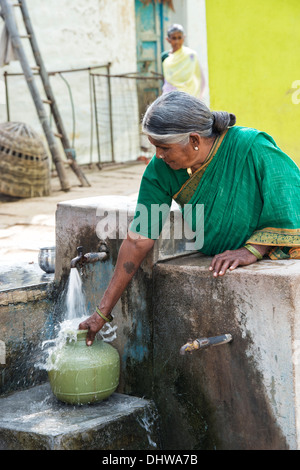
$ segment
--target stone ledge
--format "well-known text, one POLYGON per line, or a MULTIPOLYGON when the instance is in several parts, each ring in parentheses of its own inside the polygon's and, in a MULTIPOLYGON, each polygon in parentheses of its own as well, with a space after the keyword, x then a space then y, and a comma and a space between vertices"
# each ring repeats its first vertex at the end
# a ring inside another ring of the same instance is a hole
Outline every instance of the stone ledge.
POLYGON ((54 273, 47 274, 41 269, 37 263, 23 263, 19 264, 2 265, 0 269, 0 292, 11 292, 12 290, 23 289, 31 287, 34 288, 37 286, 41 286, 46 285, 53 282, 54 277, 54 273))
POLYGON ((14 264, 1 266, 0 273, 0 306, 6 306, 10 304, 26 303, 45 299, 48 295, 49 288, 52 284, 54 279, 54 274, 45 274, 37 264, 31 264, 25 263, 23 264, 14 264))
POLYGON ((43 285, 33 286, 28 287, 24 289, 11 289, 7 291, 0 292, 0 306, 6 306, 10 304, 26 303, 34 301, 42 300, 47 298, 49 294, 48 291, 48 284, 43 285))
MULTIPOLYGON (((300 276, 300 260, 272 260, 265 258, 262 260, 249 266, 239 267, 235 270, 231 272, 227 271, 226 275, 217 279, 218 280, 224 279, 230 276, 241 275, 246 274, 252 276, 252 275, 275 276, 300 276)), ((209 270, 209 268, 212 258, 199 253, 191 253, 193 254, 180 256, 161 261, 158 262, 158 265, 166 265, 170 270, 174 265, 174 270, 178 270, 179 265, 183 269, 187 270, 192 269, 196 269, 203 273, 207 273, 208 277, 212 277, 212 274, 209 270)))
POLYGON ((7 397, 0 399, 0 450, 145 450, 157 448, 157 427, 156 412, 152 402, 136 397, 115 393, 106 400, 98 404, 81 406, 71 406, 58 402, 52 394, 49 384, 47 383, 22 392, 18 392, 7 397))
MULTIPOLYGON (((110 258, 116 258, 122 240, 126 238, 127 230, 130 225, 134 215, 137 201, 137 195, 129 196, 113 196, 103 196, 67 201, 58 204, 56 214, 56 264, 55 279, 58 283, 65 274, 69 272, 71 259, 76 255, 76 247, 82 245, 86 251, 97 250, 100 240, 104 240, 108 242, 110 254, 110 258), (109 235, 99 223, 107 212, 113 213, 116 217, 111 220, 112 228, 115 233, 109 235)), ((173 256, 177 253, 191 253, 187 250, 185 234, 182 234, 182 238, 174 238, 174 220, 179 217, 182 221, 181 213, 177 204, 173 201, 170 212, 170 233, 162 234, 159 238, 143 263, 142 268, 151 276, 153 265, 160 259, 166 259, 173 256)))

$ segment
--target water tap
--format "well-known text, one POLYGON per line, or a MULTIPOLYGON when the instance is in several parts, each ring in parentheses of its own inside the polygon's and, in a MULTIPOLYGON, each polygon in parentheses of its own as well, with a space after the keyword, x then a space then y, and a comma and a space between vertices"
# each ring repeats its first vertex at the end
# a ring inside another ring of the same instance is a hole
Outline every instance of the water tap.
POLYGON ((231 334, 225 334, 223 335, 208 338, 204 337, 194 340, 190 340, 184 345, 180 348, 180 354, 183 355, 187 352, 191 353, 192 351, 201 349, 206 348, 210 346, 215 346, 227 343, 233 340, 231 334))
POLYGON ((90 253, 83 254, 83 247, 81 246, 77 247, 77 256, 71 260, 71 268, 77 267, 81 267, 86 264, 94 263, 98 261, 105 261, 108 257, 108 248, 105 242, 102 242, 99 248, 99 251, 90 253))

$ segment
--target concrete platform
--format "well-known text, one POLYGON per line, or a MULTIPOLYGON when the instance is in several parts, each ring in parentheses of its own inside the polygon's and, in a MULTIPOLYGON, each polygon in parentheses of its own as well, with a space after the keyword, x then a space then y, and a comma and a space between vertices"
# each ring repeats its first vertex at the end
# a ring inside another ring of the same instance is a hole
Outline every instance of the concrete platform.
MULTIPOLYGON (((25 263, 23 264, 10 264, 1 266, 0 275, 0 293, 5 291, 31 287, 39 285, 47 284, 53 281, 54 277, 54 273, 46 273, 39 267, 37 263, 28 264, 30 263, 25 263)), ((1 293, 0 298, 1 300, 1 293)))
POLYGON ((49 384, 47 383, 0 399, 0 450, 140 450, 158 449, 157 438, 158 431, 155 410, 151 402, 140 398, 114 393, 109 399, 98 404, 75 407, 58 402, 52 394, 49 384))
POLYGON ((155 390, 155 401, 162 423, 163 448, 176 449, 277 450, 281 449, 300 450, 300 415, 299 411, 300 385, 300 260, 261 261, 246 267, 240 267, 215 280, 209 269, 211 258, 197 254, 159 263, 154 267, 153 310, 153 363, 155 390), (178 350, 190 339, 215 336, 230 333, 234 340, 230 343, 181 355, 178 350))
MULTIPOLYGON (((185 242, 171 237, 157 242, 114 309, 114 324, 117 328, 116 346, 122 358, 121 392, 154 399, 161 422, 162 448, 170 450, 219 449, 250 450, 300 449, 300 320, 300 260, 273 261, 266 259, 246 267, 240 267, 215 280, 209 269, 211 258, 197 254, 184 255, 185 242), (228 334, 233 336, 233 342, 181 357, 178 350, 190 339, 228 334)), ((58 204, 56 233, 57 261, 55 280, 61 283, 68 277, 70 257, 75 256, 75 247, 81 245, 88 251, 96 251, 99 238, 106 240, 110 258, 104 263, 97 263, 84 272, 82 278, 85 291, 91 305, 99 301, 113 272, 119 247, 119 239, 100 237, 98 231, 99 209, 111 209, 113 202, 122 223, 124 197, 113 201, 94 199, 68 201, 58 204)))

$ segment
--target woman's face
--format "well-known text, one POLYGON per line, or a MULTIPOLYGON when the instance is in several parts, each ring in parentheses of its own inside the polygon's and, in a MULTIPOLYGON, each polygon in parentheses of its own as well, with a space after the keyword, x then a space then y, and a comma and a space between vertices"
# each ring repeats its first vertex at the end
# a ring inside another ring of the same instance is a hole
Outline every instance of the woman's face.
POLYGON ((184 169, 188 168, 193 165, 193 160, 195 157, 192 145, 189 142, 187 145, 175 144, 164 144, 156 141, 149 136, 149 140, 156 148, 156 158, 163 159, 165 163, 169 166, 174 170, 184 169))
POLYGON ((171 45, 173 53, 174 52, 175 52, 181 48, 183 46, 184 42, 184 36, 182 32, 173 32, 167 39, 168 41, 171 45))

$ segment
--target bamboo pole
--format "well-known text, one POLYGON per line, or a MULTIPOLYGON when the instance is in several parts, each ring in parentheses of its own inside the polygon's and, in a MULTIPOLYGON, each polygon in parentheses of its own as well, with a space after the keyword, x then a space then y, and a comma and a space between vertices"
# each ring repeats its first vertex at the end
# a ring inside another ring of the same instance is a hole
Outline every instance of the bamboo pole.
POLYGON ((56 141, 48 122, 48 117, 46 114, 43 103, 40 97, 38 89, 24 50, 21 41, 13 15, 11 6, 7 0, 0 0, 1 12, 3 14, 6 26, 11 38, 12 45, 17 57, 18 57, 29 89, 36 108, 37 113, 48 143, 51 155, 56 168, 61 185, 62 190, 66 191, 70 189, 70 187, 65 170, 56 141))
POLYGON ((39 68, 39 72, 44 88, 54 119, 58 132, 61 136, 61 141, 69 164, 83 186, 90 186, 80 167, 74 159, 68 136, 65 130, 64 126, 51 86, 48 73, 45 67, 38 45, 32 25, 29 15, 28 9, 25 0, 19 0, 19 3, 27 33, 28 33, 33 53, 36 63, 39 68))

